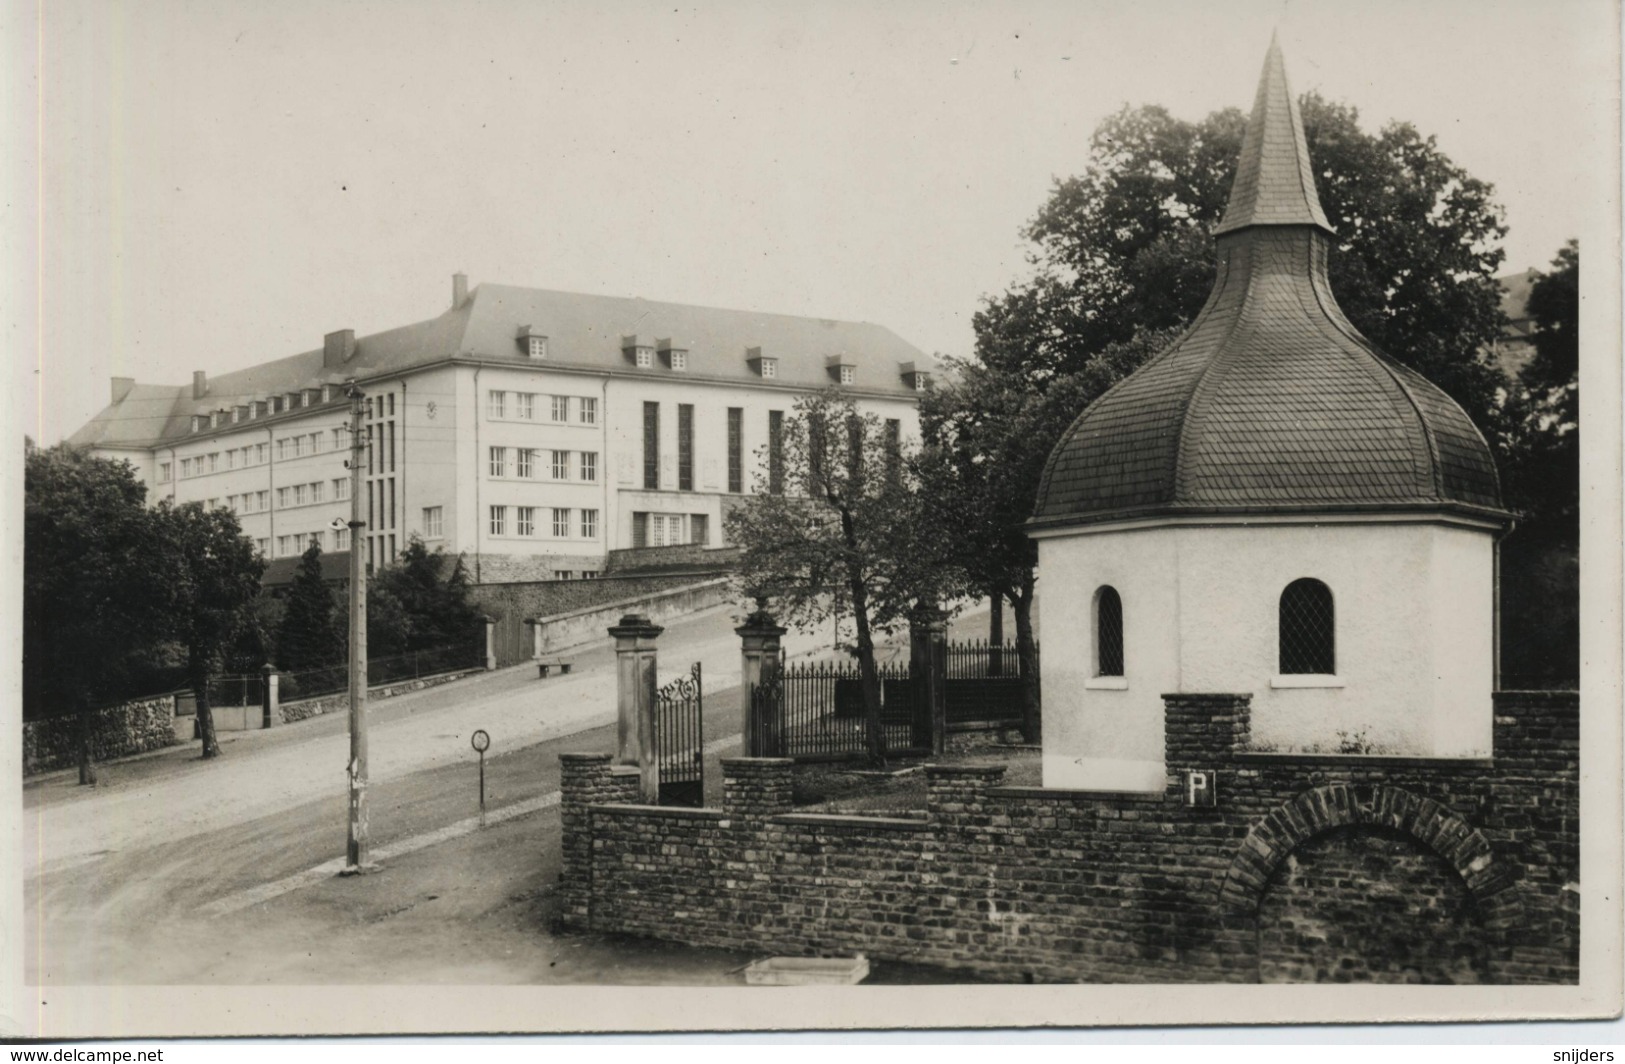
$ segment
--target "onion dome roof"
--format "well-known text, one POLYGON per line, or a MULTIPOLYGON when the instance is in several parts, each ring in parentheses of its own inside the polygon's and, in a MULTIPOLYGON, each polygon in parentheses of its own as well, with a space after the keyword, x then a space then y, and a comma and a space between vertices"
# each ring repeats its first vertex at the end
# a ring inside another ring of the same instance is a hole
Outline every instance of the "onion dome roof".
POLYGON ((1217 277, 1207 303, 1185 335, 1087 407, 1054 448, 1042 479, 1032 525, 1066 525, 1162 514, 1454 510, 1503 521, 1496 467, 1489 446, 1464 411, 1436 385, 1382 353, 1347 320, 1332 295, 1326 271, 1332 229, 1318 201, 1298 108, 1289 90, 1279 45, 1272 41, 1246 133, 1227 210, 1217 229, 1217 277))

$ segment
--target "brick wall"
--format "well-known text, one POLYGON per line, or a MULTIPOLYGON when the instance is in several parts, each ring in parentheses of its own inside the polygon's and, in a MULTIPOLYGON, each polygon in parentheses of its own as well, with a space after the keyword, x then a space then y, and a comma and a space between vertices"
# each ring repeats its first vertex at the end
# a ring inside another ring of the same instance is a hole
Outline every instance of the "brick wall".
POLYGON ((1496 701, 1496 757, 1478 761, 1256 753, 1247 751, 1249 699, 1246 695, 1168 696, 1165 720, 1169 787, 1160 795, 1122 795, 1001 787, 1002 765, 929 766, 927 814, 920 820, 791 813, 789 761, 727 759, 722 809, 655 809, 602 798, 616 789, 606 757, 565 763, 566 925, 719 947, 796 954, 866 953, 871 957, 941 965, 1008 980, 1161 981, 1339 980, 1573 982, 1578 974, 1578 701, 1576 695, 1504 694, 1496 701), (1193 768, 1217 772, 1218 805, 1207 809, 1184 804, 1184 774, 1193 768))

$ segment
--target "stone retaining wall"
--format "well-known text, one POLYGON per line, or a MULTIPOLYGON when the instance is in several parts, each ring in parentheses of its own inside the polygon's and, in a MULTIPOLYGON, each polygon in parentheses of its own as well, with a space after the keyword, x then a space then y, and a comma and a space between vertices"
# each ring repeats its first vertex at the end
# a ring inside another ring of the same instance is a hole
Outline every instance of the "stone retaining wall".
MULTIPOLYGON (((289 724, 333 712, 347 712, 349 704, 347 690, 332 694, 282 703, 278 705, 280 723, 289 724)), ((376 701, 452 682, 485 670, 469 669, 400 681, 369 688, 367 701, 376 701)))
POLYGON ((917 819, 795 814, 790 807, 790 761, 727 758, 722 809, 684 810, 628 805, 634 792, 617 783, 605 755, 567 755, 563 794, 565 925, 725 948, 807 955, 850 954, 939 965, 1013 981, 1211 982, 1218 981, 1575 982, 1578 962, 1578 698, 1572 694, 1498 695, 1493 761, 1249 753, 1250 697, 1243 695, 1166 696, 1166 792, 1134 795, 1001 787, 1002 765, 929 766, 927 810, 917 819), (1188 771, 1214 773, 1218 804, 1208 808, 1186 805, 1188 771))
MULTIPOLYGON (((174 696, 166 694, 142 699, 95 711, 93 715, 92 738, 93 759, 99 762, 178 744, 173 727, 174 696)), ((23 768, 25 777, 60 768, 70 767, 78 763, 78 722, 76 716, 70 715, 25 722, 23 726, 23 768)))

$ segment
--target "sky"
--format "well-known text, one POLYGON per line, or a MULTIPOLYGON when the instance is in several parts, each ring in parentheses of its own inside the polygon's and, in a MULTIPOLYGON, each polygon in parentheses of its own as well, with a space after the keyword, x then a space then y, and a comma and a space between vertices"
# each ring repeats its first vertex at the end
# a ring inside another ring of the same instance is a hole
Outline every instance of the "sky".
POLYGON ((1494 184, 1508 224, 1505 272, 1543 266, 1596 215, 1594 162, 1617 150, 1618 38, 1612 4, 1596 0, 1118 2, 654 3, 182 0, 54 0, 6 8, 7 55, 40 80, 11 79, 13 143, 26 146, 8 172, 7 203, 34 202, 35 216, 11 211, 10 250, 45 249, 37 259, 13 254, 5 324, 21 384, 11 397, 24 430, 46 445, 72 433, 106 404, 112 375, 172 385, 321 346, 323 333, 352 327, 359 335, 433 317, 449 305, 453 272, 497 283, 882 323, 927 352, 969 355, 976 307, 1026 273, 1022 230, 1058 178, 1082 171, 1094 126, 1121 106, 1158 103, 1191 120, 1223 106, 1249 107, 1271 31, 1279 31, 1292 86, 1356 106, 1367 130, 1408 119, 1471 173, 1494 184))

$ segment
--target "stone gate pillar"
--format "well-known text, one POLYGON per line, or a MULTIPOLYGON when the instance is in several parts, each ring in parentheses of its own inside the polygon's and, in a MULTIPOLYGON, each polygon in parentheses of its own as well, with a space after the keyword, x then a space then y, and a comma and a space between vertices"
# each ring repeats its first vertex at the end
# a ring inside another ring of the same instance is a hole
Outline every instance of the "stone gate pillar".
POLYGON ((484 627, 485 668, 488 672, 496 669, 495 631, 496 619, 488 615, 481 617, 484 627))
POLYGON ((940 756, 946 753, 946 616, 943 611, 928 603, 919 603, 910 614, 910 674, 915 710, 915 743, 923 746, 927 738, 932 756, 940 756), (919 733, 929 730, 928 737, 919 733))
POLYGON ((734 630, 741 640, 741 721, 744 757, 763 757, 776 756, 778 719, 757 722, 752 719, 752 690, 759 684, 770 682, 778 668, 782 636, 787 632, 765 608, 765 600, 757 599, 757 609, 746 618, 745 623, 734 630))
POLYGON ((278 722, 279 712, 279 674, 269 662, 262 666, 262 728, 267 729, 271 728, 278 722))
POLYGON ((658 804, 659 773, 655 740, 655 719, 657 680, 657 658, 655 643, 664 628, 653 624, 646 614, 632 613, 623 616, 618 624, 607 629, 615 641, 618 687, 617 744, 614 765, 637 766, 640 772, 639 799, 646 804, 658 804))

